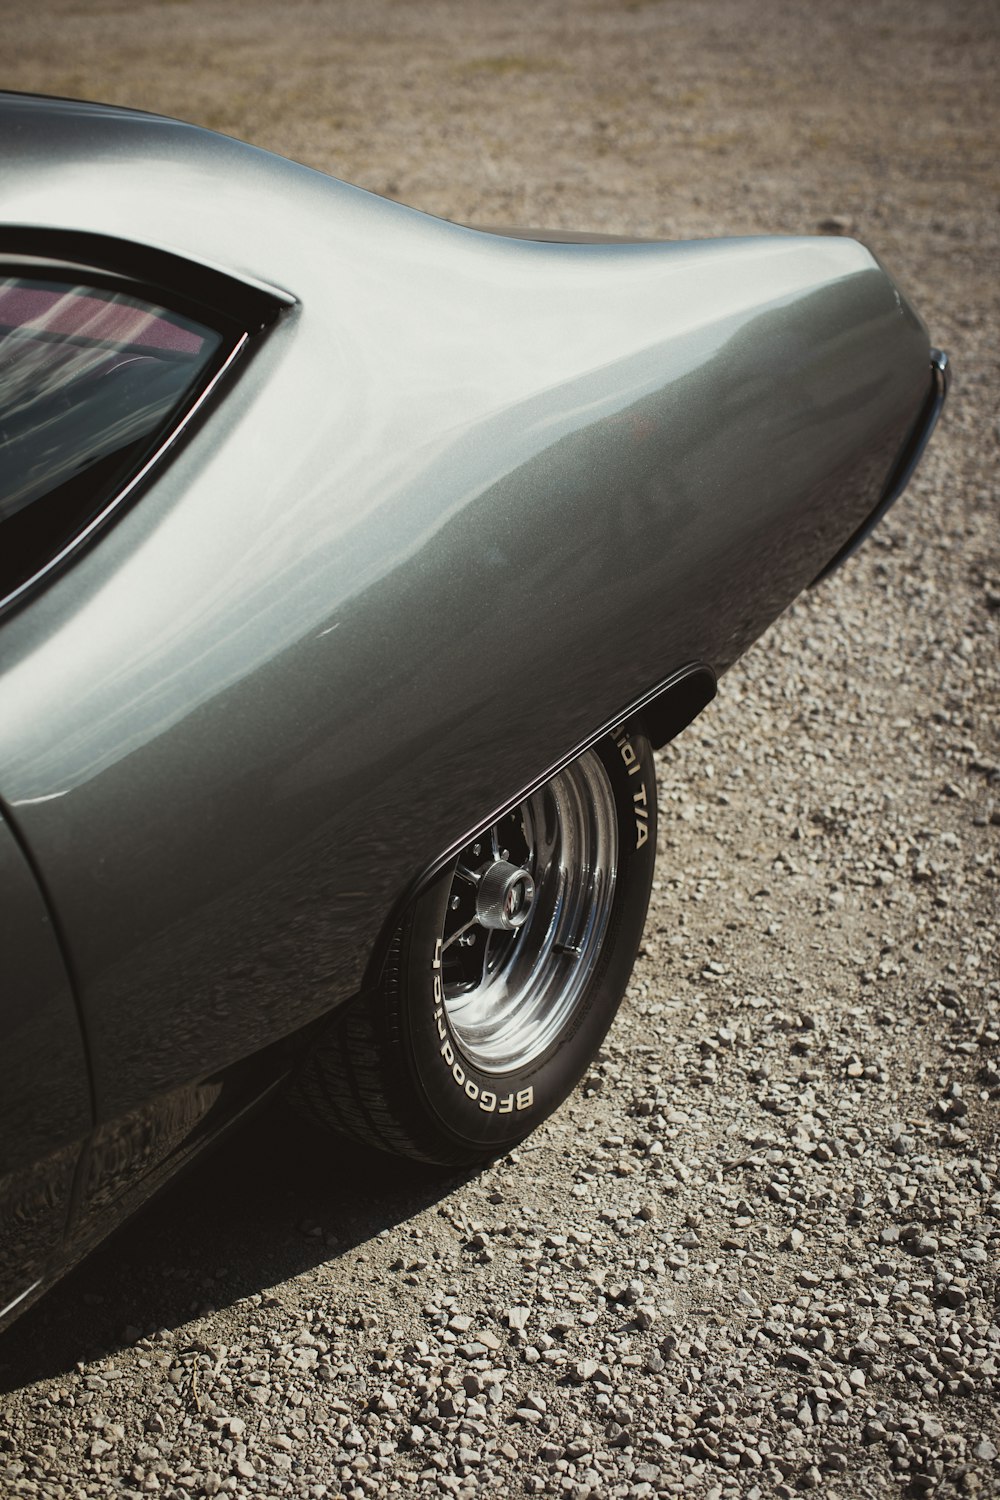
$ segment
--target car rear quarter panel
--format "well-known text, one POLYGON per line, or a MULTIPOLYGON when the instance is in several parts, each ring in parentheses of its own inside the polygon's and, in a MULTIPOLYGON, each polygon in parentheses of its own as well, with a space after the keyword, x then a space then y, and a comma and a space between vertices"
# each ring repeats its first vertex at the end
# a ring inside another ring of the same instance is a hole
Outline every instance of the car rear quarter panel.
POLYGON ((58 1257, 71 1201, 74 1170, 92 1123, 90 1089, 77 1012, 50 917, 40 891, 7 822, 0 818, 0 1323, 9 1305, 29 1295, 58 1257))
POLYGON ((771 239, 692 245, 560 245, 508 240, 436 221, 230 141, 154 119, 67 116, 62 127, 22 128, 3 208, 11 223, 75 227, 157 246, 285 289, 297 304, 262 341, 229 393, 102 541, 0 631, 0 785, 61 911, 93 1040, 99 1114, 106 1119, 287 1034, 356 991, 385 912, 434 856, 660 681, 693 660, 722 672, 814 576, 870 508, 927 390, 927 333, 870 254, 851 240, 771 239))

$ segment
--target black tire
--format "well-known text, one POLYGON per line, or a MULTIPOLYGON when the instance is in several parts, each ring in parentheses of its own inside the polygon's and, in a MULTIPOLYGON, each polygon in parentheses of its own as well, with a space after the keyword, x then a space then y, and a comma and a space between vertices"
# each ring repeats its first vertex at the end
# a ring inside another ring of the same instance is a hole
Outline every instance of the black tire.
POLYGON ((394 937, 378 989, 337 1011, 305 1063, 299 1078, 299 1096, 309 1112, 338 1132, 385 1151, 443 1165, 467 1165, 488 1159, 519 1142, 557 1107, 581 1079, 608 1030, 629 980, 645 921, 655 859, 656 799, 653 754, 640 726, 633 723, 608 736, 467 848, 409 908, 394 937), (561 941, 570 921, 581 938, 561 941), (608 850, 614 848, 614 868, 608 877, 608 850))

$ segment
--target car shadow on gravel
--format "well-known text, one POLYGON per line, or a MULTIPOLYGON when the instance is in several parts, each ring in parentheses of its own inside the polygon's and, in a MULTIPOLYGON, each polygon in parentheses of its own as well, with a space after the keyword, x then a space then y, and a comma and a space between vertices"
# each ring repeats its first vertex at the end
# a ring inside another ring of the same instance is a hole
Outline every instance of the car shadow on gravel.
POLYGON ((173 1329, 212 1310, 219 1310, 346 1254, 446 1196, 476 1172, 442 1172, 325 1138, 280 1100, 234 1134, 145 1207, 7 1331, 0 1342, 0 1396, 106 1356, 159 1329, 173 1329))

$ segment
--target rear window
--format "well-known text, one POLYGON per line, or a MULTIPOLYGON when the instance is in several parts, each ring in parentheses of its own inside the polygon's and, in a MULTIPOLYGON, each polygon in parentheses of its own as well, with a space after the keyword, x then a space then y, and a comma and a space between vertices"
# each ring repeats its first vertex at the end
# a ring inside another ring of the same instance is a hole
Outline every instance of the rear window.
POLYGON ((0 602, 8 597, 62 554, 110 504, 156 450, 217 365, 223 336, 206 326, 125 292, 37 277, 0 276, 0 602))

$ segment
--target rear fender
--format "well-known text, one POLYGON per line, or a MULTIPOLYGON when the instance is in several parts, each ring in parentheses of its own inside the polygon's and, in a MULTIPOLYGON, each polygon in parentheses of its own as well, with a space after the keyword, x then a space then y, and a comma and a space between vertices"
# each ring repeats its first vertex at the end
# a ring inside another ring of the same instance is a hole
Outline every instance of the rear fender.
POLYGON ((679 735, 714 697, 718 688, 715 673, 705 663, 691 663, 619 712, 613 720, 601 725, 545 771, 498 807, 469 827, 462 836, 430 862, 415 880, 409 883, 393 905, 374 945, 362 990, 369 990, 378 983, 392 938, 408 906, 422 894, 461 849, 527 798, 549 779, 619 725, 635 719, 640 719, 652 745, 658 749, 679 735))

